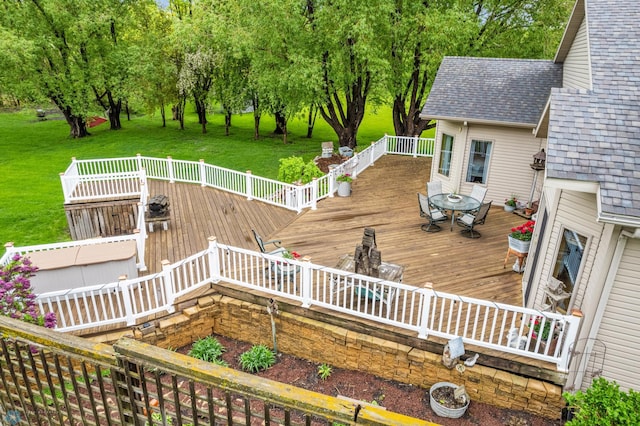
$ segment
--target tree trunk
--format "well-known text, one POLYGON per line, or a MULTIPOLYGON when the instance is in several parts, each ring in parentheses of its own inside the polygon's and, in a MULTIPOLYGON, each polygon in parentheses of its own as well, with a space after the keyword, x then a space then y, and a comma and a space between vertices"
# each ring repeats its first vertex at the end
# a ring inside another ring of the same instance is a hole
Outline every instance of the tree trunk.
POLYGON ((160 111, 162 120, 162 127, 165 128, 166 126, 166 113, 164 104, 163 103, 160 107, 160 111))
POLYGON ((315 124, 318 112, 318 108, 314 105, 312 104, 309 109, 308 119, 307 134, 306 138, 312 138, 313 131, 315 124))
POLYGON ((276 134, 286 134, 286 130, 287 122, 286 116, 279 111, 276 111, 274 115, 275 120, 276 124, 276 127, 273 133, 276 134))
MULTIPOLYGON (((357 133, 364 116, 367 96, 371 86, 371 77, 370 72, 364 71, 359 75, 343 90, 334 86, 333 82, 329 76, 328 71, 328 61, 329 53, 325 52, 323 60, 323 84, 325 95, 325 104, 319 106, 319 110, 322 117, 333 129, 338 137, 339 146, 347 146, 353 149, 357 146, 357 133), (341 94, 345 98, 343 102, 340 98, 341 94)), ((354 63, 351 68, 357 68, 355 56, 352 55, 351 60, 354 63)))
POLYGON ((230 131, 232 114, 230 110, 226 110, 225 113, 225 135, 228 136, 229 136, 230 131))
POLYGON ((128 103, 128 101, 125 101, 125 109, 127 117, 127 121, 130 121, 130 111, 128 103))
POLYGON ((61 110, 66 120, 70 127, 70 136, 73 138, 82 138, 90 135, 87 129, 85 121, 83 117, 77 116, 72 114, 71 109, 68 107, 61 110))
POLYGON ((254 140, 258 140, 260 136, 259 131, 260 120, 261 116, 259 108, 259 103, 258 98, 254 96, 252 99, 253 112, 254 122, 254 140))
POLYGON ((174 119, 175 120, 179 120, 180 124, 180 129, 184 131, 184 110, 186 102, 186 98, 183 96, 176 105, 172 108, 174 119))
POLYGON ((206 104, 205 102, 201 100, 195 99, 196 113, 197 111, 199 125, 200 123, 202 127, 202 133, 204 134, 207 132, 206 127, 207 122, 206 113, 206 104))
POLYGON ((119 99, 115 102, 110 92, 108 92, 109 106, 107 112, 108 118, 110 122, 110 130, 119 130, 122 128, 121 125, 120 116, 122 105, 122 101, 119 99))

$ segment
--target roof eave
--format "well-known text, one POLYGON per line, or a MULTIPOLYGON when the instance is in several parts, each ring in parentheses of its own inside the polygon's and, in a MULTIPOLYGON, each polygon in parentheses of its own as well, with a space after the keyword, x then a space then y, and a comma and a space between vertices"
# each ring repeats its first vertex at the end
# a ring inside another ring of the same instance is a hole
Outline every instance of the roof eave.
POLYGON ((581 22, 585 15, 585 7, 584 0, 577 0, 571 14, 564 33, 555 55, 553 62, 556 63, 563 63, 570 49, 574 39, 578 31, 581 22))
POLYGON ((532 129, 532 132, 536 127, 536 123, 531 123, 509 122, 494 120, 487 120, 471 118, 448 116, 426 115, 420 114, 420 118, 427 120, 444 120, 456 122, 466 122, 469 124, 494 125, 494 126, 509 127, 532 129))

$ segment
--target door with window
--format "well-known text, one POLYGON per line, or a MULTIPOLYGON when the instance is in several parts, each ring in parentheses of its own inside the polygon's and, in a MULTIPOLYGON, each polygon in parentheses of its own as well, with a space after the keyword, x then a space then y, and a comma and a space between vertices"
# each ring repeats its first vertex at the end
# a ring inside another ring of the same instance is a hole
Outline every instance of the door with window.
POLYGON ((492 141, 472 140, 471 143, 470 151, 466 181, 474 183, 486 184, 488 180, 488 175, 492 143, 492 141))
POLYGON ((585 249, 587 242, 587 237, 578 233, 572 229, 564 228, 562 234, 560 245, 555 261, 552 276, 562 282, 562 291, 568 295, 557 302, 557 312, 567 313, 573 291, 578 280, 582 264, 585 257, 585 249))

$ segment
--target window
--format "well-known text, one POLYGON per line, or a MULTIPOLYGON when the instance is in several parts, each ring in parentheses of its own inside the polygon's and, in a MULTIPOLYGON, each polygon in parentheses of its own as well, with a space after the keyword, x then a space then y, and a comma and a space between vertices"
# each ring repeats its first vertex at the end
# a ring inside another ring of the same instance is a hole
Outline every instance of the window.
POLYGON ((584 251, 588 238, 568 229, 564 229, 560 245, 553 272, 553 277, 562 282, 563 284, 562 290, 570 296, 559 301, 557 306, 558 311, 566 313, 575 284, 578 278, 578 275, 583 257, 584 251))
POLYGON ((487 181, 490 157, 492 142, 486 141, 472 140, 467 175, 466 181, 469 182, 486 184, 487 181))
POLYGON ((453 136, 443 134, 441 147, 439 168, 438 171, 439 173, 448 177, 450 172, 451 159, 452 155, 453 145, 453 136))

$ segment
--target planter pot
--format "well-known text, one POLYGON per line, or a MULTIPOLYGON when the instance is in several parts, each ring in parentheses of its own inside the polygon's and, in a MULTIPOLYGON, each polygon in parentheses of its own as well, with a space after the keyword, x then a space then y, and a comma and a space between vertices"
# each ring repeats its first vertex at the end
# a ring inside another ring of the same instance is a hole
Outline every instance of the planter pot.
POLYGON ((531 241, 524 241, 516 239, 508 235, 509 247, 511 249, 520 253, 528 253, 530 247, 531 241))
POLYGON ((516 208, 515 206, 504 205, 504 211, 507 212, 514 212, 516 208))
POLYGON ((433 394, 437 389, 445 387, 449 387, 456 390, 459 386, 449 382, 440 382, 435 384, 431 387, 429 391, 430 399, 430 404, 431 408, 438 416, 450 418, 460 418, 466 411, 469 405, 470 401, 467 394, 466 397, 466 403, 463 407, 457 408, 451 408, 447 407, 434 398, 433 394))
POLYGON ((337 190, 338 196, 345 197, 349 197, 351 194, 351 182, 340 182, 339 181, 337 190))

